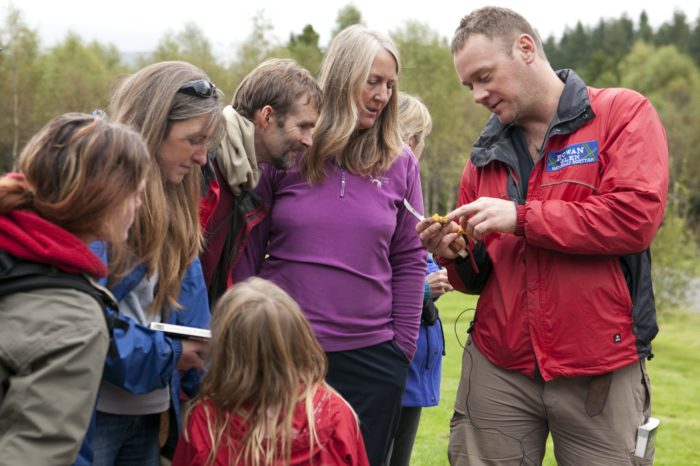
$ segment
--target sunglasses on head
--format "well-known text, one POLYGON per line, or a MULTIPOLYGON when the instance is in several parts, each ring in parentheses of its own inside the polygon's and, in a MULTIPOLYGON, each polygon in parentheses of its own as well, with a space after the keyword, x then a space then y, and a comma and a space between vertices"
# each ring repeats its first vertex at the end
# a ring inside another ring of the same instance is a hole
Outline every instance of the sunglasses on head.
POLYGON ((205 79, 200 79, 196 80, 189 81, 182 85, 178 90, 178 92, 197 97, 202 98, 216 97, 216 88, 214 84, 209 81, 205 79))

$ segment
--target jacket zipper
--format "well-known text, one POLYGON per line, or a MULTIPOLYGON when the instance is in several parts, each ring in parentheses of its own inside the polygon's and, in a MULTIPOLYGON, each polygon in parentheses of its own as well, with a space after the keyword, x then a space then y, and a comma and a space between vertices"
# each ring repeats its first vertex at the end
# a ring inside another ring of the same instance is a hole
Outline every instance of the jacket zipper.
POLYGON ((516 178, 513 173, 513 167, 512 167, 508 164, 506 164, 506 165, 508 169, 509 175, 513 180, 514 183, 516 187, 517 194, 517 198, 513 199, 511 199, 519 204, 520 204, 523 197, 521 189, 519 182, 516 178))
POLYGON ((586 118, 588 109, 584 107, 578 114, 574 115, 567 119, 558 121, 556 124, 549 128, 546 133, 544 138, 544 142, 541 149, 538 154, 537 160, 535 162, 536 165, 544 155, 548 140, 552 134, 556 135, 563 134, 559 127, 564 124, 582 117, 586 118))
POLYGON ((344 169, 341 165, 340 170, 341 174, 340 189, 340 198, 344 198, 346 184, 345 173, 344 169))
MULTIPOLYGON (((538 166, 536 165, 539 164, 545 153, 549 138, 553 135, 561 134, 561 130, 559 128, 562 124, 580 117, 580 116, 585 114, 587 110, 583 109, 582 111, 570 118, 566 120, 562 120, 558 122, 547 130, 545 134, 543 144, 541 148, 538 152, 537 157, 534 161, 534 166, 538 166)), ((518 194, 521 199, 523 198, 521 189, 518 183, 513 175, 512 171, 512 167, 509 166, 510 174, 514 181, 518 190, 518 194)), ((520 199, 516 201, 520 204, 520 199)))

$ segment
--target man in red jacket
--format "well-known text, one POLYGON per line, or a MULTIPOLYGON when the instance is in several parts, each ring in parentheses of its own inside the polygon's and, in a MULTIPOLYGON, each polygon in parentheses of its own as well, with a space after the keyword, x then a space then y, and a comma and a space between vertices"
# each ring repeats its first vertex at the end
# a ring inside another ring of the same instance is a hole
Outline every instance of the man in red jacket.
POLYGON ((462 374, 451 425, 449 453, 451 464, 541 464, 547 435, 551 432, 558 464, 627 465, 653 461, 654 447, 648 448, 643 458, 635 457, 636 429, 650 418, 650 387, 644 361, 652 357, 650 342, 658 332, 651 281, 649 246, 662 220, 668 187, 668 149, 664 130, 653 107, 642 95, 627 89, 591 89, 571 70, 553 71, 533 27, 520 15, 505 8, 485 7, 463 18, 451 44, 457 74, 476 100, 494 113, 475 144, 461 181, 458 208, 447 216, 460 222, 470 238, 478 271, 447 247, 458 239, 456 222, 444 226, 427 218, 417 228, 426 247, 441 256, 454 288, 480 296, 463 359, 462 374))

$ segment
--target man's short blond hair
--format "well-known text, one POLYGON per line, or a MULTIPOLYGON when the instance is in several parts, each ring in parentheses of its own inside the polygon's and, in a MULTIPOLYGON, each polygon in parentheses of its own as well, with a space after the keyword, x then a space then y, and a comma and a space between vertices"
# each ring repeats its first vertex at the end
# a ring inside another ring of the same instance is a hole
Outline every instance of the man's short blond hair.
POLYGON ((511 57, 513 43, 520 34, 528 34, 533 38, 539 54, 544 57, 544 52, 540 38, 529 22, 522 16, 511 9, 499 7, 485 7, 473 11, 462 18, 452 40, 450 49, 453 55, 462 49, 471 34, 482 34, 492 40, 501 42, 506 53, 511 57))

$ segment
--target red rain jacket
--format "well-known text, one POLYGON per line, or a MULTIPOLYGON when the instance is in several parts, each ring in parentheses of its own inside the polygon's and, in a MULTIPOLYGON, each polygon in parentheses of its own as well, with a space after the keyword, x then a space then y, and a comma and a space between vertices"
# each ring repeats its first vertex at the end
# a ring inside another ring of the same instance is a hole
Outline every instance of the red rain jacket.
POLYGON ((533 378, 537 367, 544 379, 608 373, 651 355, 651 341, 658 331, 651 280, 649 247, 662 220, 668 187, 668 148, 665 132, 653 107, 642 95, 627 89, 596 89, 587 87, 572 70, 558 72, 565 84, 556 117, 545 139, 545 146, 530 175, 526 199, 522 195, 517 158, 508 134, 512 127, 502 125, 493 115, 474 147, 472 155, 463 173, 458 202, 460 206, 485 196, 517 201, 517 234, 493 233, 477 244, 475 256, 481 263, 481 273, 476 275, 467 262, 450 262, 448 269, 452 284, 463 291, 480 293, 471 335, 474 343, 489 361, 504 369, 519 371, 533 378))
MULTIPOLYGON (((313 405, 315 427, 317 438, 310 449, 309 433, 305 403, 301 402, 296 405, 293 422, 293 436, 290 466, 298 466, 311 464, 328 466, 339 465, 369 466, 362 437, 357 420, 350 406, 336 393, 320 387, 315 395, 313 405)), ((211 437, 207 420, 207 410, 213 416, 214 405, 208 402, 196 404, 189 418, 187 428, 189 435, 189 442, 181 434, 172 464, 174 466, 204 466, 211 449, 211 437)), ((240 448, 240 442, 249 426, 238 416, 231 416, 231 420, 222 440, 222 445, 232 445, 240 448)), ((216 454, 216 466, 229 466, 236 459, 238 452, 222 446, 216 454)), ((279 460, 275 465, 287 464, 279 460)))

